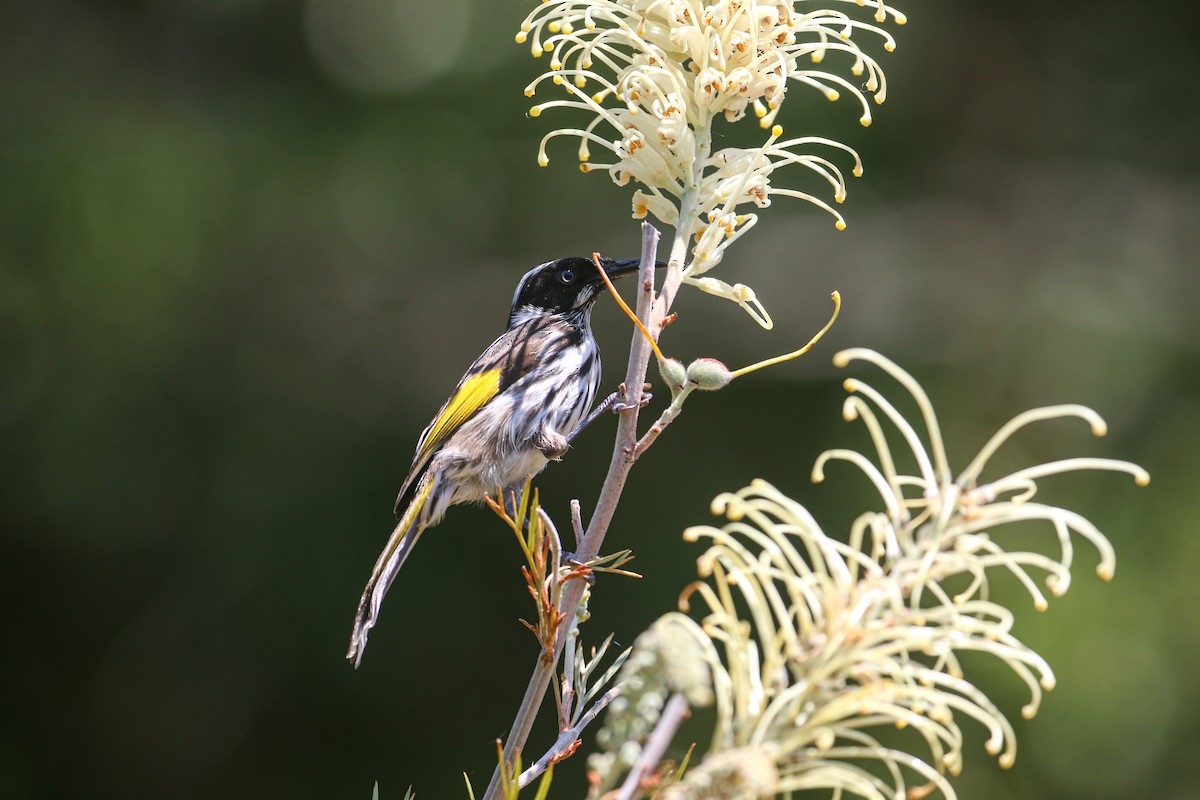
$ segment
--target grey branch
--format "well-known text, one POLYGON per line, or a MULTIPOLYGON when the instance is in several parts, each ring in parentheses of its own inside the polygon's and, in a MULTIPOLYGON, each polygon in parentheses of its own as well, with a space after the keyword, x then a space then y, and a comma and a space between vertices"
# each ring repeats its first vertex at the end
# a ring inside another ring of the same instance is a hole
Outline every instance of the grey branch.
MULTIPOLYGON (((594 511, 586 531, 579 541, 576 558, 585 563, 597 556, 617 507, 626 480, 637 454, 637 425, 641 398, 651 352, 650 346, 639 330, 633 332, 625 381, 627 410, 620 413, 615 444, 609 468, 594 511)), ((584 581, 576 580, 566 584, 561 608, 565 611, 553 652, 541 651, 503 752, 504 763, 512 764, 517 753, 522 750, 551 680, 571 625, 575 625, 576 611, 584 590, 584 581)), ((643 222, 641 262, 636 309, 637 317, 656 335, 660 330, 682 278, 682 265, 673 265, 669 270, 661 293, 655 303, 654 274, 660 233, 651 225, 643 222)), ((499 765, 494 772, 483 800, 498 800, 502 795, 499 765)))
POLYGON ((689 707, 686 699, 681 693, 676 693, 670 698, 643 749, 641 755, 630 771, 614 800, 633 800, 641 795, 641 781, 658 766, 679 727, 689 714, 689 707))
POLYGON ((521 788, 525 787, 544 772, 550 764, 572 749, 585 727, 593 721, 621 692, 622 687, 618 685, 601 696, 573 727, 561 733, 555 743, 545 755, 521 774, 519 780, 521 788))

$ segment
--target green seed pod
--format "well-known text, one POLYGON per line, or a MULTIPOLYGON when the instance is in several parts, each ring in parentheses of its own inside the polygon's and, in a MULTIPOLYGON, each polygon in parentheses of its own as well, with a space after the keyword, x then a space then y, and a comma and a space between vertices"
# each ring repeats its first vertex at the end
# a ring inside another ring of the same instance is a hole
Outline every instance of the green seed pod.
POLYGON ((681 362, 674 359, 664 359, 659 362, 659 366, 660 374, 668 387, 673 392, 680 391, 687 381, 687 372, 681 362))
POLYGON ((687 367, 686 376, 688 382, 694 384, 697 389, 704 391, 715 391, 723 388, 731 382, 733 378, 731 371, 721 362, 715 359, 707 358, 701 358, 694 361, 687 367))

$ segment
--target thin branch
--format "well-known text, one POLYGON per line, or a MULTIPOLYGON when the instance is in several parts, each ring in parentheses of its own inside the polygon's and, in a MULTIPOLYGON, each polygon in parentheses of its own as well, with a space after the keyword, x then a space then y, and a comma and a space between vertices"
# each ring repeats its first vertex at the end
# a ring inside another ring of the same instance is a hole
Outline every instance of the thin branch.
POLYGON ((689 706, 683 694, 675 693, 668 701, 638 760, 631 769, 614 800, 633 800, 641 795, 641 783, 659 764, 680 726, 689 714, 689 706))
POLYGON ((658 420, 650 427, 636 445, 633 455, 635 460, 656 441, 665 428, 673 422, 681 411, 683 403, 692 390, 691 386, 685 386, 676 396, 674 400, 668 407, 664 409, 658 420))
POLYGON ((575 545, 577 549, 585 533, 582 522, 581 513, 581 507, 578 499, 572 499, 570 503, 570 512, 572 528, 575 538, 575 545))
POLYGON ((559 730, 565 730, 570 727, 570 720, 574 712, 576 694, 574 684, 576 651, 578 650, 577 637, 578 628, 571 628, 564 651, 563 664, 563 684, 559 701, 559 730))
MULTIPOLYGON (((624 401, 628 409, 620 414, 615 444, 608 472, 587 530, 578 542, 577 561, 586 562, 597 556, 617 507, 626 479, 635 459, 637 443, 637 424, 641 398, 651 352, 649 344, 639 331, 634 330, 625 380, 626 393, 624 401)), ((542 649, 503 751, 503 762, 510 765, 524 746, 567 639, 568 626, 575 623, 585 584, 582 580, 572 580, 565 586, 559 634, 555 638, 553 650, 542 649)), ((662 294, 655 303, 654 280, 659 233, 653 226, 643 222, 641 264, 636 308, 639 319, 655 334, 659 333, 681 278, 681 269, 670 268, 662 294)), ((502 795, 501 768, 497 766, 483 800, 498 800, 502 795)))
POLYGON ((562 732, 555 743, 542 758, 522 773, 519 779, 522 789, 546 770, 549 766, 560 762, 573 753, 578 744, 582 732, 621 692, 621 686, 615 686, 598 699, 594 705, 584 714, 575 726, 562 732))

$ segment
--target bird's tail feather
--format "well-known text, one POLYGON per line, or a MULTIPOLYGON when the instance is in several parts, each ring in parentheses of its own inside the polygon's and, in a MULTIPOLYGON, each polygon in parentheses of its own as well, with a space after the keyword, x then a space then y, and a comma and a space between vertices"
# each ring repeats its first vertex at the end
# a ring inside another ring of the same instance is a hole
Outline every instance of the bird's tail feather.
POLYGON ((426 526, 422 519, 421 512, 436 482, 436 476, 427 474, 421 482, 387 542, 376 563, 360 600, 346 657, 357 668, 361 662, 369 632, 376 624, 383 599, 391 584, 426 526))

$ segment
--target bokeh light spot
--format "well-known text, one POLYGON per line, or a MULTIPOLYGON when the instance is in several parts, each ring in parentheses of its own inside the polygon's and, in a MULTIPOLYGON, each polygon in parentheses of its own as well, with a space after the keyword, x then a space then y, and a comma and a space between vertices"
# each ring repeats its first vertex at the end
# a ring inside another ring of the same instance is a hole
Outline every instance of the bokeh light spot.
POLYGON ((318 63, 333 80, 349 91, 368 94, 399 94, 418 89, 458 64, 467 36, 471 8, 465 0, 443 0, 437 3, 402 3, 395 0, 308 0, 305 10, 305 26, 308 43, 318 63))

